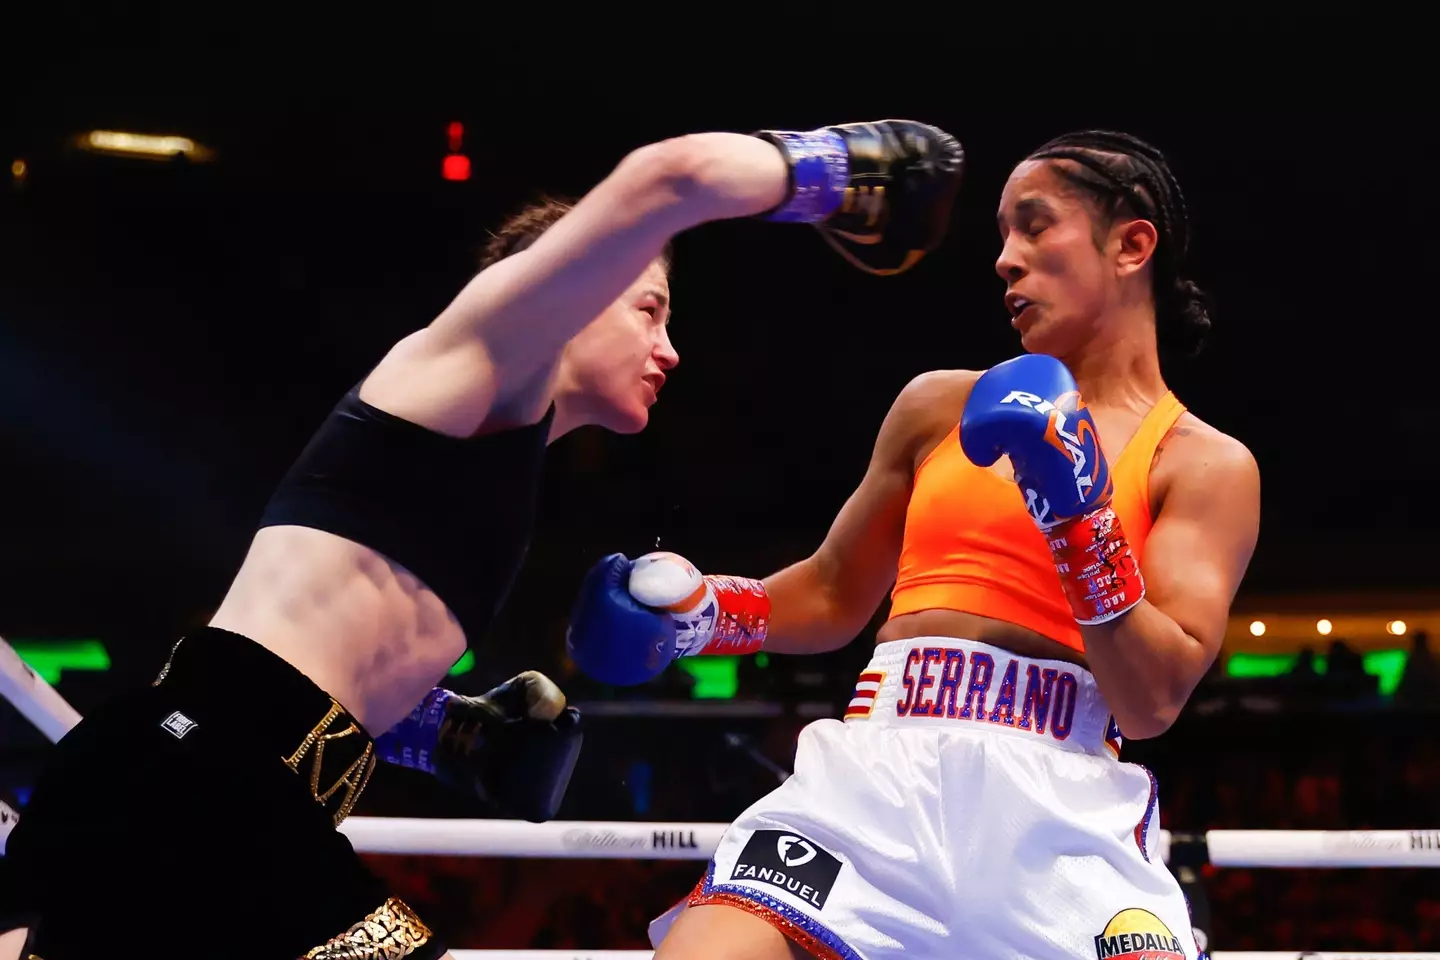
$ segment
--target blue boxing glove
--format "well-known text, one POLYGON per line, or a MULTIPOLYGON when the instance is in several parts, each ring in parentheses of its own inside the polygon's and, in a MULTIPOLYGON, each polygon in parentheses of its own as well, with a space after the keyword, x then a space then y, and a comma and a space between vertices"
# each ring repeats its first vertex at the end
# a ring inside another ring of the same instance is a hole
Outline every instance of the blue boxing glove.
POLYGON ((602 682, 620 686, 640 684, 658 676, 676 656, 676 626, 672 616, 641 604, 629 593, 628 584, 633 562, 623 554, 616 553, 605 557, 592 567, 583 580, 571 616, 566 636, 567 651, 578 667, 587 675, 602 682))
POLYGON ((597 563, 584 578, 567 633, 567 649, 577 666, 592 678, 615 685, 634 685, 654 678, 677 656, 749 654, 760 650, 768 629, 770 602, 763 581, 727 576, 701 576, 693 564, 672 552, 649 553, 633 561, 622 554, 611 554, 597 563))
POLYGON ((959 438, 965 455, 978 466, 989 467, 1003 455, 1009 457, 1028 512, 1047 540, 1075 619, 1081 625, 1100 624, 1120 616, 1144 599, 1144 581, 1112 505, 1113 485, 1091 413, 1082 400, 1072 375, 1057 358, 1029 353, 994 366, 975 382, 962 415, 959 438))

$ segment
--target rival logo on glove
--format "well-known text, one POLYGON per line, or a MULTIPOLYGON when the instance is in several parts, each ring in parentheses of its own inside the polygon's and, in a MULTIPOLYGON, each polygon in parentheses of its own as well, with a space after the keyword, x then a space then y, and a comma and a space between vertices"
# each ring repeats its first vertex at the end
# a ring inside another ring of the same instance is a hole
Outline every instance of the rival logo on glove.
MULTIPOLYGON (((1044 440, 1071 460, 1077 499, 1088 504, 1108 502, 1112 494, 1112 482, 1100 450, 1098 437, 1090 420, 1078 415, 1087 408, 1078 391, 1068 391, 1051 402, 1035 394, 1023 391, 1012 391, 1001 400, 1002 404, 1017 403, 1048 417, 1044 440)), ((1047 531, 1071 517, 1053 517, 1049 501, 1032 488, 1025 488, 1026 508, 1042 531, 1047 531)))

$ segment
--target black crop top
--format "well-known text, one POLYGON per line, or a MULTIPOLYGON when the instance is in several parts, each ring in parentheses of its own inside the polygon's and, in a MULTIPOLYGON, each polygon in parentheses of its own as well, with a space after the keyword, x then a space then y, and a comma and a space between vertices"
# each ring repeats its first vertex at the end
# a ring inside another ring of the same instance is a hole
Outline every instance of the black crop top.
POLYGON ((463 629, 468 645, 476 645, 505 600, 527 552, 532 532, 543 463, 554 406, 538 424, 462 440, 442 435, 376 408, 360 399, 358 385, 332 411, 280 484, 263 514, 259 527, 297 525, 326 531, 373 549, 413 573, 447 605, 463 629))

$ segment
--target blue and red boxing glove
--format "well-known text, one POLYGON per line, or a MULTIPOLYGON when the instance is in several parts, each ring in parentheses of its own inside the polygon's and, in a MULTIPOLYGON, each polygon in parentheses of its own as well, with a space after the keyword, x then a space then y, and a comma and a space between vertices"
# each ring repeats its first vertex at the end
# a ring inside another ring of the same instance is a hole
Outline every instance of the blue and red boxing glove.
POLYGON ((1028 512, 1049 543, 1066 597, 1078 624, 1093 625, 1113 620, 1139 604, 1145 593, 1144 581, 1112 505, 1113 485, 1092 416, 1081 397, 1073 377, 1060 360, 1045 355, 1026 354, 992 367, 974 384, 962 415, 959 438, 965 455, 978 466, 989 467, 1003 455, 1010 458, 1028 512))
POLYGON ((768 628, 770 601, 762 581, 724 576, 702 576, 692 563, 671 552, 655 552, 633 560, 618 552, 601 559, 584 577, 567 631, 567 650, 578 667, 591 678, 619 686, 641 684, 660 674, 677 657, 695 655, 730 655, 754 653, 762 647, 768 628))

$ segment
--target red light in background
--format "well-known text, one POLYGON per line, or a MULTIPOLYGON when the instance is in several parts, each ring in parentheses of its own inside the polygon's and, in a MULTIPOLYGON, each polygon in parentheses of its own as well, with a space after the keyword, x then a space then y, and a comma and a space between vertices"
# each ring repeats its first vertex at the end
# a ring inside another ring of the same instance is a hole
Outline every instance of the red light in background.
POLYGON ((452 153, 458 153, 461 148, 464 131, 463 123, 458 122, 451 122, 447 127, 447 135, 449 143, 449 151, 452 153))
POLYGON ((470 179, 471 167, 469 158, 461 154, 449 154, 444 159, 442 169, 442 175, 444 179, 452 181, 464 181, 470 179))

